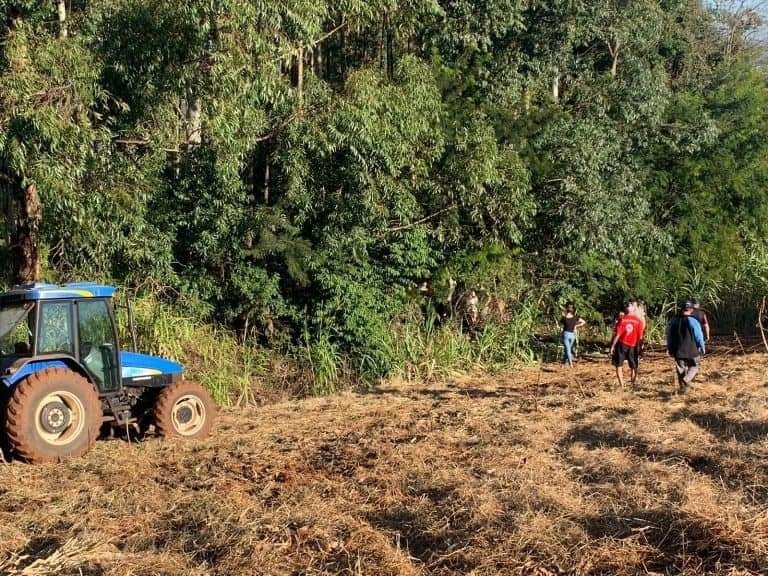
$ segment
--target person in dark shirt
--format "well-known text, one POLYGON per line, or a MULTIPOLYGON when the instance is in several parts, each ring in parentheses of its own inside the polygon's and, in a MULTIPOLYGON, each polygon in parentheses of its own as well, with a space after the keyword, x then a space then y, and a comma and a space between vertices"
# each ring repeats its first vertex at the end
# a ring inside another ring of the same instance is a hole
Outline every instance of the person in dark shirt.
POLYGON ((564 348, 563 363, 573 366, 573 347, 576 340, 576 330, 587 323, 575 314, 575 306, 571 303, 567 303, 561 319, 562 331, 562 337, 564 348))
POLYGON ((692 298, 690 301, 693 307, 693 316, 699 323, 702 329, 704 337, 706 341, 710 341, 710 323, 706 311, 701 308, 700 300, 697 298, 692 298))
POLYGON ((701 359, 705 352, 705 341, 701 326, 694 314, 693 302, 687 301, 681 308, 679 313, 671 319, 667 327, 666 342, 668 354, 675 359, 676 369, 680 391, 685 392, 692 382, 699 371, 701 359))

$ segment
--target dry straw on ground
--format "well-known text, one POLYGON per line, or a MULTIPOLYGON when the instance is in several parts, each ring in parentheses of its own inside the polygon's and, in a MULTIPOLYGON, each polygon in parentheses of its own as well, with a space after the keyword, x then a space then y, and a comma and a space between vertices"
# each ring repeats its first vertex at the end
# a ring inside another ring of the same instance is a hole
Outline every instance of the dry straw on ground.
POLYGON ((764 355, 709 358, 704 371, 705 385, 685 396, 675 396, 668 360, 657 356, 645 363, 641 385, 635 392, 615 389, 609 365, 603 359, 585 360, 572 372, 553 365, 494 377, 461 379, 422 386, 389 383, 367 393, 279 403, 258 409, 225 413, 215 437, 204 443, 102 441, 88 457, 59 465, 33 467, 16 463, 0 467, 0 573, 11 575, 333 575, 645 574, 760 574, 768 567, 768 393, 764 355))

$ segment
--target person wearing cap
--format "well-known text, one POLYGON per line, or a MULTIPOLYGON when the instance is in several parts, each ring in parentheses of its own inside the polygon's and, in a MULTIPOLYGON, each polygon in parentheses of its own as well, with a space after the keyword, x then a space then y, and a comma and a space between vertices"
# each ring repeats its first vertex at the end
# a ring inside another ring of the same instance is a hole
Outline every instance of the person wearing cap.
POLYGON ((702 309, 698 298, 691 298, 690 301, 693 307, 693 316, 698 321, 702 328, 705 340, 710 341, 710 325, 707 313, 702 309))
POLYGON ((638 360, 637 356, 638 346, 644 335, 644 322, 635 314, 636 308, 634 301, 628 301, 624 307, 625 313, 616 326, 610 348, 610 353, 620 387, 624 387, 623 368, 624 362, 628 364, 630 372, 630 382, 634 387, 637 377, 638 360))
POLYGON ((705 352, 705 340, 701 325, 694 315, 694 305, 692 301, 686 301, 682 306, 679 313, 671 319, 667 327, 666 342, 668 354, 675 359, 677 377, 680 391, 685 392, 696 376, 700 368, 701 358, 705 352))

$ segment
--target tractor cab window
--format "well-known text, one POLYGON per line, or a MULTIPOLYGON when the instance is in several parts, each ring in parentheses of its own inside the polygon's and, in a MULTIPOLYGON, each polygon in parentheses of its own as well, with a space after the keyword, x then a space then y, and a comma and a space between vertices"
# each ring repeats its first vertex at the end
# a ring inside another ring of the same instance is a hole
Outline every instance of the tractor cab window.
POLYGON ((35 316, 29 314, 33 307, 33 302, 12 305, 0 308, 0 356, 18 356, 31 355, 31 347, 33 330, 30 324, 35 316))
POLYGON ((117 349, 114 328, 110 312, 105 300, 82 300, 77 302, 80 360, 93 376, 102 390, 109 390, 114 389, 118 386, 117 371, 117 349))
POLYGON ((71 306, 69 302, 54 302, 41 301, 39 319, 40 323, 37 346, 37 354, 49 354, 62 353, 72 355, 74 351, 72 332, 71 306))

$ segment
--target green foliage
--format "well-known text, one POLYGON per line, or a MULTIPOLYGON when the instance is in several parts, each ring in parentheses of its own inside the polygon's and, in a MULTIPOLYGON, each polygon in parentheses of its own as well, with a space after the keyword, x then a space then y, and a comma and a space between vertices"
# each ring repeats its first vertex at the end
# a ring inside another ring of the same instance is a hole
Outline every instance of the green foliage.
POLYGON ((311 375, 310 391, 316 395, 325 395, 335 392, 341 379, 340 370, 343 360, 337 348, 326 334, 320 334, 315 341, 311 341, 309 334, 305 331, 305 345, 300 351, 299 357, 309 368, 311 375))
POLYGON ((420 329, 416 323, 406 322, 395 329, 396 337, 393 341, 393 354, 396 368, 393 372, 408 380, 432 380, 476 370, 498 371, 535 360, 531 345, 531 336, 538 318, 538 308, 535 301, 517 306, 511 313, 509 321, 502 323, 489 323, 473 335, 458 331, 449 325, 433 330, 420 329))
POLYGON ((67 37, 56 23, 55 3, 0 1, 0 189, 5 199, 4 258, 15 238, 21 191, 32 182, 40 191, 44 216, 39 233, 47 280, 102 279, 162 294, 144 305, 143 343, 166 342, 170 353, 192 359, 194 369, 221 396, 229 377, 243 393, 264 364, 252 346, 276 351, 309 367, 312 390, 328 394, 345 378, 374 378, 393 373, 430 376, 465 367, 495 367, 530 358, 530 335, 537 313, 550 314, 566 300, 575 300, 583 314, 597 320, 630 294, 644 298, 654 310, 693 292, 719 311, 752 306, 762 289, 759 255, 768 234, 768 142, 766 73, 749 48, 751 20, 725 38, 721 28, 730 16, 698 0, 575 2, 496 0, 193 1, 123 0, 67 4, 67 37), (475 291, 483 300, 477 325, 460 327, 464 296, 475 291), (176 333, 202 342, 194 354, 180 346, 176 333), (222 376, 197 368, 203 361, 217 367, 222 376), (436 314, 446 304, 456 312, 453 319, 436 314), (186 318, 177 313, 191 302, 198 302, 186 318), (423 281, 432 294, 413 296, 423 281), (149 322, 154 309, 165 324, 149 322))
MULTIPOLYGON (((242 345, 231 331, 210 325, 199 320, 198 304, 188 301, 170 305, 159 300, 150 293, 137 298, 133 303, 138 351, 172 358, 183 363, 189 378, 198 381, 209 389, 217 402, 223 405, 252 403, 257 382, 268 378, 270 358, 264 350, 242 345)), ((123 347, 131 347, 131 341, 127 314, 122 309, 118 311, 120 341, 123 347)))

